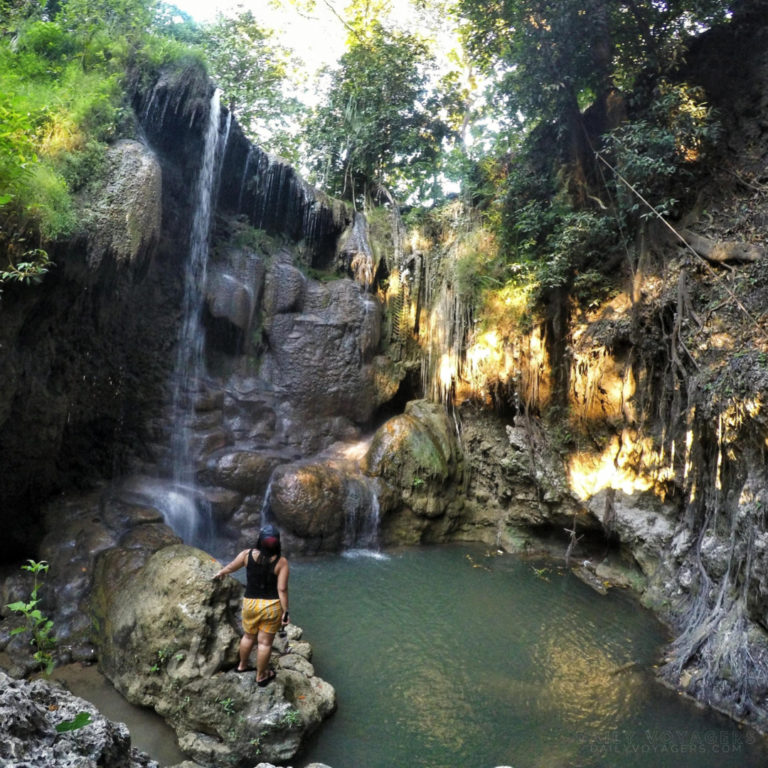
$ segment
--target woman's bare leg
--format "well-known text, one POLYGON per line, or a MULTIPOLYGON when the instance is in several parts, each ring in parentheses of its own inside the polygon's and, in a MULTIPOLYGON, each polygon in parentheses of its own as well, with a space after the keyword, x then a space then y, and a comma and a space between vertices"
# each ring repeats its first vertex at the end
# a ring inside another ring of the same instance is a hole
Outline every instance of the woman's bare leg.
POLYGON ((259 629, 258 636, 257 661, 257 680, 263 680, 267 675, 268 665, 275 634, 265 632, 259 629))
POLYGON ((238 666, 238 670, 245 670, 248 666, 248 662, 254 643, 257 638, 256 636, 248 633, 244 633, 240 640, 239 653, 240 662, 238 666))

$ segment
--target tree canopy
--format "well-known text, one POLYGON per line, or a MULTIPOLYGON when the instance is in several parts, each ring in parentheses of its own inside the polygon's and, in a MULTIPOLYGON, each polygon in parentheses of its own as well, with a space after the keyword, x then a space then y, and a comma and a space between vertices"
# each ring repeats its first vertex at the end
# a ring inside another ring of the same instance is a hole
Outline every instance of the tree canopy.
POLYGON ((229 106, 246 132, 270 150, 283 156, 295 163, 299 163, 299 128, 304 107, 298 98, 290 92, 296 66, 289 51, 279 43, 274 32, 263 27, 258 23, 253 12, 240 9, 231 17, 219 14, 215 22, 202 28, 200 38, 212 75, 222 91, 229 106))
POLYGON ((390 193, 402 199, 424 190, 437 174, 442 141, 448 134, 448 126, 440 114, 440 96, 429 89, 430 75, 435 66, 427 43, 416 35, 382 23, 359 12, 347 22, 350 32, 347 48, 337 67, 328 72, 328 86, 325 98, 308 123, 307 136, 311 156, 310 165, 318 182, 334 193, 353 200, 369 199, 390 193))
MULTIPOLYGON (((463 181, 465 196, 492 218, 505 244, 505 260, 547 263, 547 254, 573 252, 604 213, 593 201, 601 198, 604 174, 594 164, 599 151, 667 215, 675 210, 674 179, 681 179, 717 133, 702 94, 676 79, 675 71, 692 36, 729 18, 730 4, 721 0, 616 0, 411 0, 410 27, 396 14, 406 0, 281 0, 309 15, 323 9, 343 28, 347 40, 340 58, 314 78, 254 12, 243 9, 201 25, 170 3, 145 0, 0 0, 0 120, 0 204, 3 242, 39 248, 43 239, 66 235, 74 225, 70 197, 97 169, 106 144, 128 129, 130 110, 125 97, 129 82, 187 56, 205 65, 250 138, 302 166, 324 190, 364 205, 382 201, 433 204, 445 191, 447 177, 463 181), (299 79, 314 92, 314 102, 300 103, 299 79)), ((614 217, 623 227, 642 214, 614 187, 614 217)), ((580 259, 571 259, 555 280, 569 281, 580 259)))

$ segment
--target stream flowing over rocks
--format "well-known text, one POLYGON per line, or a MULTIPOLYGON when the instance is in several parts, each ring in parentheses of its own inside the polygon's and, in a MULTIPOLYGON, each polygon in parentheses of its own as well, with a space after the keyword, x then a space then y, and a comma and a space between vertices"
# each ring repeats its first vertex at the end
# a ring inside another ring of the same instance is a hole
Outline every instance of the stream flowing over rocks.
MULTIPOLYGON (((4 288, 0 329, 1 564, 0 649, 14 678, 30 674, 35 667, 19 619, 4 606, 29 595, 32 579, 17 568, 27 556, 51 563, 39 606, 53 619, 60 661, 96 662, 127 699, 160 712, 176 730, 181 748, 200 765, 290 760, 336 704, 332 684, 315 677, 310 648, 296 627, 275 648, 276 683, 259 689, 252 675, 234 674, 239 584, 212 582, 211 555, 251 546, 265 520, 279 524, 288 555, 333 553, 345 549, 470 539, 510 550, 563 555, 595 589, 631 585, 675 633, 660 675, 675 688, 764 732, 768 730, 768 498, 765 321, 745 329, 716 279, 687 259, 666 233, 652 224, 641 234, 632 281, 600 306, 577 311, 567 299, 527 327, 496 334, 496 347, 441 380, 440 364, 479 349, 481 336, 454 301, 447 254, 406 243, 395 211, 378 244, 361 214, 313 189, 289 166, 250 144, 206 78, 166 74, 132 97, 137 130, 109 150, 104 181, 81 199, 83 229, 51 252, 56 266, 40 285, 4 288), (192 222, 203 222, 196 247, 203 249, 204 275, 188 275, 192 222), (184 344, 195 345, 195 372, 179 371, 184 344), (172 437, 184 436, 183 467, 172 437)), ((701 36, 688 58, 686 76, 702 86, 725 118, 720 165, 762 181, 768 156, 768 47, 764 20, 737 19, 730 27, 701 36)), ((766 237, 765 212, 753 202, 754 191, 718 170, 686 224, 711 238, 766 237)), ((12 713, 7 750, 56 749, 54 692, 4 677, 2 705, 12 713)), ((765 310, 768 293, 764 256, 734 264, 727 277, 755 317, 765 310)), ((122 750, 114 765, 142 765, 120 727, 104 723, 99 751, 122 750)))

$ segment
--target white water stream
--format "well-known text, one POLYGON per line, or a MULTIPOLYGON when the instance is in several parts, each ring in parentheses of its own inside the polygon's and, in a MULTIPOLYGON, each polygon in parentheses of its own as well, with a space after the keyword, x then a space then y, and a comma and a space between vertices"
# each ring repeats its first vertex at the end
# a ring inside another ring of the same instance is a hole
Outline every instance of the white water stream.
POLYGON ((189 252, 184 278, 184 293, 176 362, 173 378, 171 453, 173 489, 159 505, 167 522, 185 542, 203 545, 213 536, 210 509, 200 494, 196 493, 195 476, 195 443, 192 426, 196 401, 200 394, 206 373, 204 351, 205 333, 202 324, 202 314, 204 305, 211 221, 219 175, 220 162, 229 132, 229 121, 223 136, 220 129, 221 117, 220 91, 215 90, 212 97, 204 137, 203 155, 196 186, 189 252))

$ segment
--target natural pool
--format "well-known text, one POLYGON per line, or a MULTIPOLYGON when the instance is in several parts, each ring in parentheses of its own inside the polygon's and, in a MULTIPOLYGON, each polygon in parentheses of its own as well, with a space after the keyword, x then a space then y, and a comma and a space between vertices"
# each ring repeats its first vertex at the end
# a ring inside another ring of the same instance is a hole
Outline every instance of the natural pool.
POLYGON ((291 618, 304 629, 314 648, 316 672, 336 687, 340 707, 292 764, 298 767, 317 760, 336 768, 578 768, 649 767, 748 768, 768 765, 766 743, 727 719, 698 708, 656 682, 651 669, 666 639, 662 626, 630 596, 616 589, 601 597, 563 568, 506 555, 486 557, 484 548, 469 545, 404 550, 377 557, 361 553, 291 564, 291 618))

